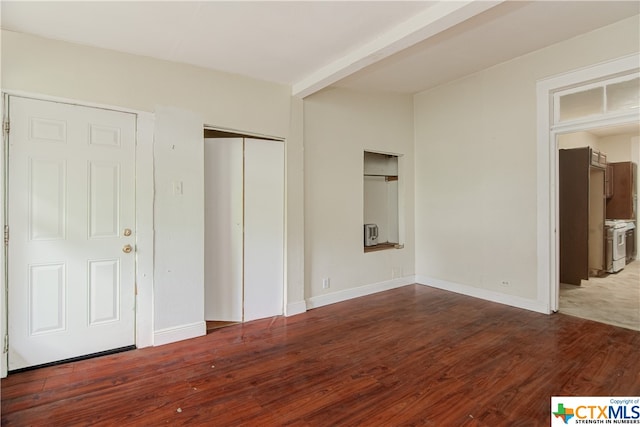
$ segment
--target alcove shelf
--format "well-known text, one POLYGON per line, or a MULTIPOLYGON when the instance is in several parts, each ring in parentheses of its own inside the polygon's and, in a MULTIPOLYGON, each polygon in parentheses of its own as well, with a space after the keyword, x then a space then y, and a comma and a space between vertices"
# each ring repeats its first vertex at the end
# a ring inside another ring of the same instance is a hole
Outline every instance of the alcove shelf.
POLYGON ((397 248, 399 238, 399 170, 398 155, 393 154, 364 151, 363 156, 363 224, 371 224, 376 225, 378 230, 377 239, 364 240, 363 245, 365 253, 397 248))
POLYGON ((365 253, 378 251, 391 249, 398 248, 399 248, 397 243, 392 243, 386 242, 384 243, 380 243, 374 246, 366 246, 364 247, 364 251, 365 253))

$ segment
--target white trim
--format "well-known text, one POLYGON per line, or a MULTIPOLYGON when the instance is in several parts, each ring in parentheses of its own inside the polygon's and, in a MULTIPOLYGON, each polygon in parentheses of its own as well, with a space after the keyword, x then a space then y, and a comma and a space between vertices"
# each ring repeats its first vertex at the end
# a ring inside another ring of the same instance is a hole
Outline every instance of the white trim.
MULTIPOLYGON (((8 374, 8 352, 4 352, 5 337, 8 332, 8 312, 7 289, 5 265, 7 259, 4 245, 2 243, 0 251, 0 309, 0 344, 2 347, 2 353, 0 359, 0 378, 5 378, 8 374)), ((0 187, 2 202, 2 207, 0 210, 0 226, 3 228, 5 224, 6 198, 7 192, 5 187, 6 161, 5 157, 6 153, 6 148, 4 130, 2 130, 2 148, 0 151, 0 187)), ((0 106, 2 121, 2 127, 4 127, 4 122, 8 117, 8 112, 5 105, 8 101, 8 96, 2 91, 2 98, 0 106)))
POLYGON ((6 89, 8 90, 2 90, 2 93, 12 96, 27 98, 44 101, 49 101, 53 102, 70 104, 85 107, 89 107, 128 113, 139 114, 152 114, 151 112, 123 107, 98 103, 94 102, 63 97, 40 94, 26 91, 6 89))
POLYGON ((154 316, 153 306, 154 264, 153 250, 154 246, 154 189, 153 141, 154 133, 154 115, 149 113, 137 113, 136 173, 136 291, 136 347, 141 348, 153 345, 154 316))
POLYGON ((539 301, 528 299, 475 287, 423 276, 416 276, 416 283, 422 285, 440 289, 472 297, 490 301, 515 307, 542 313, 547 314, 547 306, 539 301))
MULTIPOLYGON (((547 306, 547 313, 558 310, 559 267, 558 238, 557 234, 558 224, 557 179, 557 150, 555 139, 557 133, 577 127, 575 123, 564 126, 555 126, 552 133, 553 94, 560 90, 599 79, 604 79, 625 73, 637 72, 640 64, 640 53, 628 56, 572 71, 538 81, 536 86, 537 96, 537 235, 537 299, 539 304, 547 306)), ((583 129, 593 123, 606 120, 608 124, 624 120, 624 116, 604 118, 596 116, 587 122, 582 122, 583 129)))
POLYGON ((206 335, 206 321, 200 321, 194 323, 177 326, 155 331, 153 339, 154 346, 164 345, 179 341, 206 335))
POLYGON ((304 301, 299 301, 286 304, 285 309, 285 316, 288 316, 287 317, 303 313, 307 311, 307 306, 306 301, 302 300, 304 301))
POLYGON ((640 117, 640 110, 626 112, 621 114, 596 116, 589 119, 554 125, 552 125, 550 130, 559 134, 564 133, 568 133, 617 125, 624 123, 636 122, 640 117))
POLYGON ((312 297, 307 300, 307 308, 311 309, 348 300, 388 290, 416 283, 413 276, 409 276, 407 277, 399 278, 358 287, 339 291, 327 294, 312 297))
POLYGON ((235 134, 225 138, 240 138, 261 139, 261 140, 265 139, 274 141, 279 142, 285 142, 286 138, 282 137, 263 134, 244 131, 236 129, 216 126, 204 124, 204 130, 216 131, 235 134))
POLYGON ((553 93, 562 89, 577 85, 583 82, 589 82, 593 80, 604 79, 615 76, 616 74, 631 73, 640 69, 640 54, 635 53, 616 59, 570 71, 538 81, 538 87, 545 89, 547 93, 553 93))

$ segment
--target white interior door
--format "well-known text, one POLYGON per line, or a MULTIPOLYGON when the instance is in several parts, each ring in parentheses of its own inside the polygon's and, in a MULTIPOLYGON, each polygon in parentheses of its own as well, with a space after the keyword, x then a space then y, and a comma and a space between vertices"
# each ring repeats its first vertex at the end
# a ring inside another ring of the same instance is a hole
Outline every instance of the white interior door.
POLYGON ((245 161, 244 182, 245 190, 244 237, 244 319, 246 321, 283 314, 284 252, 284 143, 276 141, 245 139, 245 161))
POLYGON ((132 114, 10 96, 8 223, 10 232, 8 252, 8 289, 9 371, 133 345, 135 341, 135 139, 136 117, 132 114), (132 251, 125 253, 125 245, 130 245, 132 251))
POLYGON ((236 138, 224 139, 205 139, 205 259, 205 308, 206 320, 247 321, 283 314, 284 264, 284 146, 282 142, 236 138))
POLYGON ((243 152, 243 140, 239 138, 207 139, 204 144, 205 162, 205 319, 215 321, 242 321, 243 315, 243 152))

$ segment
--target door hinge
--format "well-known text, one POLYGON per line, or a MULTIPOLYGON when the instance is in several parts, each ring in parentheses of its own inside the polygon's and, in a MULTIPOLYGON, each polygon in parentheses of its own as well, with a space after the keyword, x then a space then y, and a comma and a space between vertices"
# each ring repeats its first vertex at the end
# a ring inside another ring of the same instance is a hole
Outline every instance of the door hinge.
POLYGON ((9 134, 10 130, 10 122, 8 121, 4 121, 3 126, 3 131, 7 134, 9 134))
POLYGON ((4 230, 4 243, 5 247, 8 247, 9 239, 9 226, 7 225, 5 225, 4 230))
POLYGON ((8 353, 9 348, 8 341, 8 335, 7 333, 4 337, 3 352, 4 353, 8 353))

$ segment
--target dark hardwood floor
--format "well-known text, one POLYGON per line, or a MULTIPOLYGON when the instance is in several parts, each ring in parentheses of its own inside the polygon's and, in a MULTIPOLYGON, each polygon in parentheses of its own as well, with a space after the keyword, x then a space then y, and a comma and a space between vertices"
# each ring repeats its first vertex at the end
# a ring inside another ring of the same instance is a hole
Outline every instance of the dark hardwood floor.
POLYGON ((3 426, 119 426, 199 425, 222 426, 395 426, 414 425, 437 426, 549 426, 551 395, 597 395, 640 396, 640 332, 558 314, 547 316, 417 285, 413 285, 316 309, 290 318, 279 317, 226 327, 196 339, 9 375, 1 381, 3 426))

